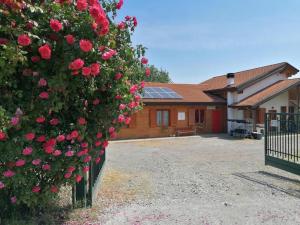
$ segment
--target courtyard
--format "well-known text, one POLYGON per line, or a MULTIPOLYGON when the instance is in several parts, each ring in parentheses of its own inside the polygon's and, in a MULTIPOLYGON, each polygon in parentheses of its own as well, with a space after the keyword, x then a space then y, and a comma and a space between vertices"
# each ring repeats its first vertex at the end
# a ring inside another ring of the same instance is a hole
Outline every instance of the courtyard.
POLYGON ((109 225, 126 224, 131 225, 166 224, 194 225, 205 224, 296 224, 300 224, 300 184, 299 177, 274 168, 264 166, 264 156, 263 141, 231 139, 226 135, 213 136, 188 137, 130 141, 116 141, 111 143, 107 153, 107 159, 98 195, 98 199, 93 209, 88 212, 89 221, 93 221, 97 224, 105 224, 109 225))

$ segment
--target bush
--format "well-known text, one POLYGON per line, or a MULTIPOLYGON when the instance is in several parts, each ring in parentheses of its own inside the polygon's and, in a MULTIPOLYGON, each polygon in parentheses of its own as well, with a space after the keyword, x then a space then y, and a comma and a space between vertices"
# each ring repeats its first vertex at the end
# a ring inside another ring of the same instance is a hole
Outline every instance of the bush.
POLYGON ((148 63, 143 57, 145 49, 141 46, 134 48, 131 42, 131 36, 137 24, 136 18, 128 16, 123 21, 116 25, 117 9, 121 8, 123 1, 71 0, 42 1, 0 0, 0 101, 0 201, 1 213, 5 213, 11 207, 24 206, 32 208, 46 204, 49 200, 54 198, 62 185, 78 183, 88 169, 87 165, 92 160, 98 163, 108 144, 108 140, 115 137, 118 130, 122 125, 130 123, 130 115, 141 107, 139 94, 142 90, 145 72, 136 73, 148 63))

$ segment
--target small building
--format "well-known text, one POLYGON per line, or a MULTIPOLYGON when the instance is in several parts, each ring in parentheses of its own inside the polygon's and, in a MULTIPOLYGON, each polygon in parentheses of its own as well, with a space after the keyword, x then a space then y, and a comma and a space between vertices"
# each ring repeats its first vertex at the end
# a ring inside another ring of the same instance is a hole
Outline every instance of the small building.
POLYGON ((294 75, 298 73, 298 69, 287 63, 284 62, 253 69, 214 77, 199 84, 178 84, 156 83, 146 83, 145 90, 143 96, 144 109, 138 112, 133 116, 131 124, 127 128, 122 128, 118 136, 119 139, 158 137, 171 136, 189 134, 220 133, 229 132, 238 129, 248 130, 250 132, 263 128, 265 112, 295 112, 299 110, 299 93, 300 79, 289 79, 294 75))

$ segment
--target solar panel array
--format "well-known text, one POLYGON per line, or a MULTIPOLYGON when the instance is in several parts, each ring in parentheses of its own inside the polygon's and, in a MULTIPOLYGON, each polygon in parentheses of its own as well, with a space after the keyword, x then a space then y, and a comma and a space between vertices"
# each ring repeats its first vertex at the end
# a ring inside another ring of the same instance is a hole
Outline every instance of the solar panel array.
POLYGON ((144 90, 144 94, 143 92, 142 98, 147 99, 182 99, 183 97, 176 93, 176 92, 169 88, 161 87, 145 87, 144 90))

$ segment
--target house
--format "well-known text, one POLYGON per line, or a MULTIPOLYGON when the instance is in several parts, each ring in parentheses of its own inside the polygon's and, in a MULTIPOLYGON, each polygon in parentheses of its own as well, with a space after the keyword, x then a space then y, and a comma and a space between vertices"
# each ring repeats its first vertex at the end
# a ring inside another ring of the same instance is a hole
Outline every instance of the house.
POLYGON ((299 93, 300 79, 289 79, 300 71, 288 63, 284 62, 253 69, 214 77, 199 84, 177 84, 155 83, 146 83, 145 90, 143 96, 144 109, 134 115, 131 124, 127 127, 121 129, 118 137, 122 139, 127 138, 139 138, 173 136, 183 134, 195 133, 199 134, 204 133, 215 133, 230 132, 236 129, 245 129, 251 131, 256 131, 264 126, 264 114, 267 112, 296 112, 299 108, 299 93))

